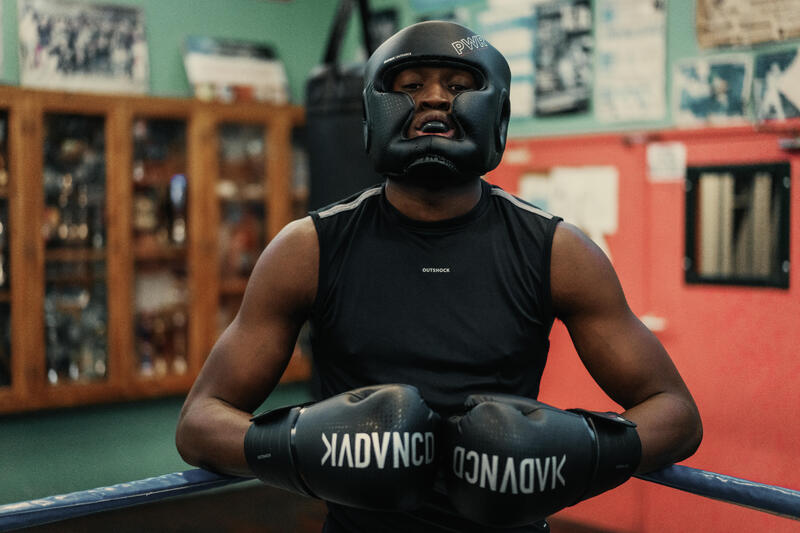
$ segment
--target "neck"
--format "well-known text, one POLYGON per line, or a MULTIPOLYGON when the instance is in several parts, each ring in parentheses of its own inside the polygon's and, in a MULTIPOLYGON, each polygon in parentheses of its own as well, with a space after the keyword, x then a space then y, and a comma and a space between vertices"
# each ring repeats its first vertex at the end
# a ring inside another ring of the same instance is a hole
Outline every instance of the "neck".
POLYGON ((406 183, 388 178, 385 189, 387 201, 401 213, 411 219, 426 222, 432 222, 451 219, 465 214, 477 205, 481 197, 482 188, 480 177, 459 184, 434 190, 406 183))

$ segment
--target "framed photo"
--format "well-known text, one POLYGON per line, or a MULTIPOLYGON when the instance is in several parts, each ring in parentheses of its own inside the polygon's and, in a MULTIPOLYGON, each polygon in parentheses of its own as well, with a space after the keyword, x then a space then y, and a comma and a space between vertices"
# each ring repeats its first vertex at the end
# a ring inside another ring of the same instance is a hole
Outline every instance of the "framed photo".
POLYGON ((20 82, 24 86, 52 89, 103 92, 147 93, 149 87, 149 67, 144 18, 141 8, 129 6, 93 4, 62 0, 18 0, 19 28, 20 82))

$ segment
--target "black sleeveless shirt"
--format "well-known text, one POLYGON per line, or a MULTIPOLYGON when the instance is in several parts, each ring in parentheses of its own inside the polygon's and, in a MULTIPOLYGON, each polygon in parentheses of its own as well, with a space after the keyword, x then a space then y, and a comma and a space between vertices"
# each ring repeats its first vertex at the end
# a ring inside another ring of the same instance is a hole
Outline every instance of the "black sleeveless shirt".
POLYGON ((416 386, 428 404, 444 416, 459 409, 467 395, 480 392, 510 393, 536 399, 549 347, 549 335, 554 319, 550 293, 550 253, 555 226, 561 220, 517 198, 498 187, 481 180, 482 194, 477 206, 461 217, 429 223, 408 219, 387 202, 383 186, 375 186, 334 205, 311 213, 318 235, 320 252, 318 290, 310 320, 312 347, 319 399, 359 387, 382 383, 404 383, 416 386))

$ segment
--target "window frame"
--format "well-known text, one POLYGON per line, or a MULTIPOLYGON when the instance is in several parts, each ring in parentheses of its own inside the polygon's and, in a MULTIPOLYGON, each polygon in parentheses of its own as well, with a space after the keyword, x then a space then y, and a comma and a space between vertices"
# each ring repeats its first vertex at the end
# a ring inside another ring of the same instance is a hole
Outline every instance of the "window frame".
POLYGON ((684 264, 685 280, 687 284, 703 284, 754 287, 770 287, 784 289, 789 289, 791 267, 790 258, 790 208, 791 186, 791 164, 788 160, 756 163, 700 166, 690 166, 686 168, 685 185, 685 245, 684 264), (732 175, 735 180, 750 178, 761 172, 768 172, 773 178, 777 176, 780 181, 773 185, 779 190, 777 207, 779 210, 776 263, 769 276, 738 275, 711 275, 699 273, 696 267, 698 262, 699 246, 697 234, 699 211, 699 180, 703 175, 713 173, 726 173, 732 175))

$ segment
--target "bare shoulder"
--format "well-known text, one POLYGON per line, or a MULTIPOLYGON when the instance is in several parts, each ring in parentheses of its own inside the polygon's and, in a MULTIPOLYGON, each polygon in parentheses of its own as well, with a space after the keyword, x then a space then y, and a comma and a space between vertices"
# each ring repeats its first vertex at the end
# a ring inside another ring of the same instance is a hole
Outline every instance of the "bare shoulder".
POLYGON ((605 253, 579 228, 563 221, 557 226, 554 236, 551 254, 551 292, 556 313, 561 316, 589 308, 595 304, 609 304, 626 305, 620 284, 614 268, 605 253))
POLYGON ((307 254, 318 255, 318 241, 316 229, 310 215, 299 219, 295 220, 286 225, 272 240, 266 250, 275 251, 285 251, 294 250, 299 254, 307 254))
POLYGON ((310 305, 316 294, 318 270, 319 252, 317 232, 311 217, 307 216, 289 223, 272 239, 262 253, 251 275, 246 296, 255 297, 269 294, 271 299, 277 297, 293 307, 306 307, 310 305))
POLYGON ((607 258, 600 248, 578 227, 568 222, 560 222, 556 228, 553 241, 552 255, 554 260, 561 260, 556 266, 560 267, 570 267, 569 263, 563 260, 596 261, 607 261, 607 258))

